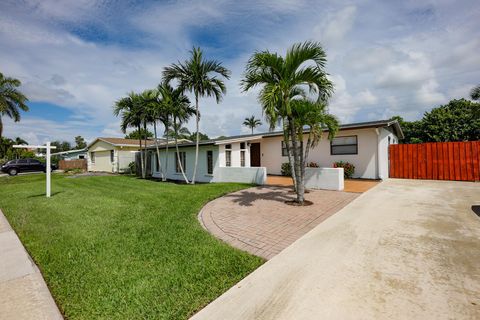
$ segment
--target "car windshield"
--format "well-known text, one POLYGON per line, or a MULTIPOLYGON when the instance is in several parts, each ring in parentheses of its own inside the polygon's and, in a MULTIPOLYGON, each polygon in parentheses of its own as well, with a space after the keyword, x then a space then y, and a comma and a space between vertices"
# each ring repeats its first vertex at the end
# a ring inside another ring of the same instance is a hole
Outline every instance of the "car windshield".
POLYGON ((6 163, 7 164, 15 164, 16 162, 16 160, 11 160, 6 163))

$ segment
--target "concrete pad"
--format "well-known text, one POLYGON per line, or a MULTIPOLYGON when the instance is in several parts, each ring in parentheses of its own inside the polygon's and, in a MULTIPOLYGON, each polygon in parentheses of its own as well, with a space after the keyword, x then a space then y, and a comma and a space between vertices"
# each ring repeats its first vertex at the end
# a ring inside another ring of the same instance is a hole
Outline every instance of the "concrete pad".
POLYGON ((191 319, 419 319, 480 319, 480 219, 471 211, 471 205, 480 204, 480 183, 409 180, 389 180, 362 195, 270 260, 197 314, 191 319))
POLYGON ((28 254, 17 236, 8 223, 2 212, 0 210, 0 319, 4 320, 9 319, 63 319, 47 287, 39 270, 28 254))

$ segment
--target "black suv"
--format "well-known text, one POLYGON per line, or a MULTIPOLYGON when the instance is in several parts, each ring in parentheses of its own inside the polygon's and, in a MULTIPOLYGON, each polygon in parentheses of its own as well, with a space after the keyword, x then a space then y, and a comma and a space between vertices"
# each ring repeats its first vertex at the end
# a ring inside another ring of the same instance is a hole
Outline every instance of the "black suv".
MULTIPOLYGON (((41 171, 46 172, 46 165, 38 160, 34 159, 20 159, 14 160, 9 161, 0 167, 0 170, 12 176, 16 175, 20 172, 30 172, 41 171)), ((55 169, 55 166, 51 165, 52 170, 55 169)))

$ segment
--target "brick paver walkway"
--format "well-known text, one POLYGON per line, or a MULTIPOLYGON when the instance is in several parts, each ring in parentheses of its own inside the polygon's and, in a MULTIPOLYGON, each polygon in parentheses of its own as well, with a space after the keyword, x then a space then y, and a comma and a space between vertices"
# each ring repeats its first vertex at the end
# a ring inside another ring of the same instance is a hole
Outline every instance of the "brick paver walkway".
POLYGON ((233 246, 264 258, 270 259, 303 235, 356 198, 360 194, 336 191, 313 190, 306 195, 306 199, 312 201, 314 205, 302 207, 295 207, 285 204, 284 201, 294 199, 294 195, 290 188, 278 186, 263 186, 251 188, 226 195, 207 204, 200 212, 199 219, 205 229, 217 237, 233 246))

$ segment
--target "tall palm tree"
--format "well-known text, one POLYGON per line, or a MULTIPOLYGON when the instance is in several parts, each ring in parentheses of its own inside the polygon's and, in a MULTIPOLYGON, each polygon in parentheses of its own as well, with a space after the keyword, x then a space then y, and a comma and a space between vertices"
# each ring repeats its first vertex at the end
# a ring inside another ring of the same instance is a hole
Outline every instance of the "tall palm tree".
POLYGON ((9 77, 5 77, 1 72, 0 74, 0 138, 2 137, 3 127, 2 116, 7 116, 17 122, 21 120, 20 110, 25 111, 30 111, 26 103, 28 101, 27 97, 23 94, 17 89, 22 83, 17 79, 9 77))
POLYGON ((307 41, 303 43, 297 43, 288 49, 285 57, 268 51, 257 52, 252 55, 247 64, 244 77, 241 83, 243 90, 247 91, 257 86, 261 86, 259 100, 267 120, 272 128, 281 120, 283 126, 284 138, 293 174, 296 194, 296 201, 303 204, 304 200, 304 183, 302 175, 302 160, 298 130, 294 112, 295 105, 290 102, 294 100, 301 99, 307 95, 306 87, 310 95, 315 95, 318 102, 326 102, 333 92, 333 85, 328 79, 325 71, 326 55, 320 44, 316 42, 307 41))
MULTIPOLYGON (((169 119, 171 119, 168 126, 166 128, 166 135, 167 139, 170 137, 174 139, 177 157, 177 164, 179 167, 183 177, 186 183, 190 183, 184 171, 183 165, 180 160, 180 152, 178 146, 178 141, 182 124, 186 123, 196 112, 196 110, 190 106, 190 101, 184 93, 182 88, 173 88, 168 82, 164 81, 159 87, 159 90, 162 97, 162 104, 163 104, 169 119)), ((168 146, 168 139, 167 141, 167 148, 168 146)), ((167 158, 168 160, 168 153, 167 158)))
MULTIPOLYGON (((143 110, 143 121, 144 127, 146 132, 147 125, 152 124, 154 129, 154 142, 156 150, 157 157, 156 158, 158 167, 161 168, 161 164, 160 153, 158 143, 157 127, 157 123, 160 119, 164 111, 163 105, 158 90, 154 89, 155 90, 144 90, 140 95, 140 99, 143 110)), ((145 135, 144 139, 145 155, 144 160, 146 168, 147 165, 147 136, 145 135)), ((163 173, 162 176, 163 179, 163 173)))
POLYGON ((253 114, 250 118, 245 118, 245 120, 242 124, 250 128, 251 128, 251 133, 253 136, 254 129, 258 126, 262 125, 262 123, 258 118, 257 120, 253 114))
POLYGON ((205 60, 201 49, 194 47, 191 53, 191 57, 183 63, 172 64, 164 69, 163 79, 168 82, 175 79, 179 82, 179 87, 183 90, 193 93, 195 97, 196 123, 196 140, 195 163, 191 184, 195 184, 198 163, 199 143, 199 122, 200 118, 199 107, 199 97, 215 97, 217 104, 221 101, 223 95, 226 94, 226 87, 223 81, 219 76, 226 79, 230 79, 230 71, 222 66, 221 62, 214 60, 205 60))
MULTIPOLYGON (((136 129, 140 132, 142 123, 144 119, 143 110, 140 99, 139 95, 131 91, 127 96, 116 101, 114 106, 113 113, 116 116, 121 116, 121 122, 120 126, 123 133, 126 133, 127 128, 131 127, 136 129)), ((144 165, 144 156, 142 150, 142 138, 139 134, 140 157, 141 155, 140 163, 142 178, 146 178, 146 173, 144 165)))

